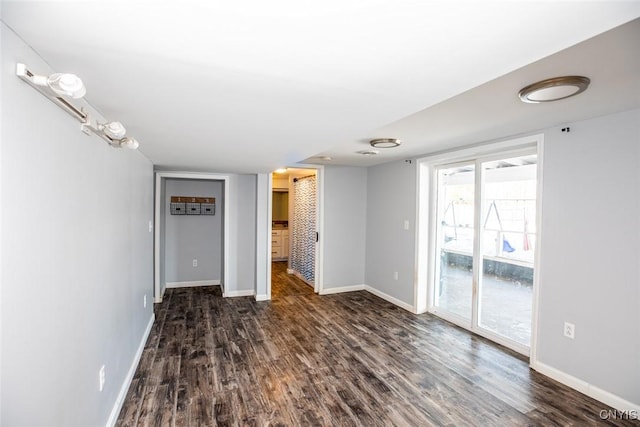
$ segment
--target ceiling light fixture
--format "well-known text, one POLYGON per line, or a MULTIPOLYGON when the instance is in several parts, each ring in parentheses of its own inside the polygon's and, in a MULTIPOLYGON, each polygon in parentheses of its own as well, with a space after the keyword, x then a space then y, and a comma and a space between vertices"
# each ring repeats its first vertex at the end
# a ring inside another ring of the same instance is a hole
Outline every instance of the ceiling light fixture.
POLYGON ((116 121, 117 122, 111 122, 103 124, 98 124, 98 129, 104 132, 108 136, 113 139, 120 139, 125 137, 126 133, 126 129, 121 123, 116 121))
POLYGON ((106 141, 111 147, 118 148, 125 148, 134 150, 139 147, 139 142, 134 138, 125 136, 126 130, 120 122, 98 123, 94 127, 88 114, 86 121, 81 125, 81 129, 84 133, 89 134, 93 133, 106 141))
POLYGON ((367 156, 373 156, 379 154, 379 151, 377 150, 364 150, 356 152, 358 153, 367 156))
MULTIPOLYGON (((139 144, 137 140, 131 137, 125 137, 119 140, 116 140, 117 147, 122 148, 126 148, 134 150, 138 148, 139 144)), ((110 145, 114 146, 114 143, 110 145)))
POLYGON ((393 148, 398 147, 401 143, 400 139, 394 138, 378 138, 370 141, 370 145, 375 148, 393 148))
POLYGON ((278 174, 282 174, 287 172, 287 168, 279 168, 274 171, 274 172, 278 174))
MULTIPOLYGON (((86 89, 81 79, 74 74, 64 73, 55 73, 46 78, 46 85, 57 94, 63 96, 68 96, 75 99, 82 98, 86 93, 86 89)), ((38 82, 43 79, 37 79, 38 82)))
POLYGON ((522 101, 528 103, 537 103, 550 102, 559 100, 574 96, 585 91, 588 87, 590 83, 590 79, 583 76, 562 76, 543 80, 527 86, 519 91, 519 96, 522 101))
POLYGON ((138 141, 131 137, 126 137, 126 128, 118 121, 101 123, 97 121, 93 121, 89 114, 81 107, 76 106, 63 97, 77 99, 81 98, 87 93, 84 85, 79 77, 73 74, 65 73, 55 73, 49 76, 38 75, 30 71, 25 64, 18 63, 16 67, 16 75, 75 118, 80 121, 82 131, 88 135, 93 134, 102 137, 111 147, 137 149, 139 145, 138 141))

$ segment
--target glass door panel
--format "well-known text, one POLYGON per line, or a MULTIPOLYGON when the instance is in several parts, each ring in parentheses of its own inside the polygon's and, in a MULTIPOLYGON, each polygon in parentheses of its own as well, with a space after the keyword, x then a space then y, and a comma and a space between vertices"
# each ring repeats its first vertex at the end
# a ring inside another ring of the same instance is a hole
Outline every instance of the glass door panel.
POLYGON ((499 335, 526 347, 530 347, 533 287, 536 212, 537 155, 528 155, 519 157, 486 162, 482 163, 483 180, 482 184, 481 245, 481 269, 479 281, 478 316, 478 327, 499 335))
POLYGON ((434 304, 437 309, 462 319, 466 323, 470 324, 472 317, 474 221, 475 164, 463 164, 437 169, 437 223, 436 230, 437 238, 435 255, 436 274, 434 304))

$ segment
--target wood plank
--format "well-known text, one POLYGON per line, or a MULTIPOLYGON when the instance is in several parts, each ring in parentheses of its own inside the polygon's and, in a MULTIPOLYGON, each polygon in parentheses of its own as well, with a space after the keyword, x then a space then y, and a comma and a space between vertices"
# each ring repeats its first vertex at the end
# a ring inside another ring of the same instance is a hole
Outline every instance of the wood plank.
MULTIPOLYGON (((316 425, 320 426, 493 425, 596 425, 604 422, 598 418, 600 411, 611 408, 531 370, 523 357, 428 314, 414 315, 364 291, 324 296, 315 295, 308 285, 286 272, 285 263, 273 263, 272 302, 257 302, 252 298, 222 298, 218 287, 180 288, 168 289, 163 303, 155 308, 156 320, 117 422, 117 426, 211 426, 316 425)), ((614 426, 639 425, 637 421, 609 419, 605 424, 614 426)))

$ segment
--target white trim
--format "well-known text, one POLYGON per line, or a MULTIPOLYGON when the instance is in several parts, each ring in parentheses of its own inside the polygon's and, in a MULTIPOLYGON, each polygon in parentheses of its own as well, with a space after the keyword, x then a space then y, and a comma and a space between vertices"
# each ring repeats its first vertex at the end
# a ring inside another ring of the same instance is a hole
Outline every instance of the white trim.
POLYGON ((218 279, 216 280, 209 280, 193 281, 171 282, 165 282, 165 288, 173 288, 192 287, 215 286, 219 286, 222 282, 218 279))
POLYGON ((262 295, 257 295, 256 294, 255 299, 257 302, 270 300, 271 298, 266 294, 260 294, 262 295))
POLYGON ((366 290, 366 284, 358 284, 360 285, 355 285, 335 287, 324 287, 323 290, 318 294, 322 295, 326 295, 342 293, 349 292, 366 290))
POLYGON ((149 321, 133 360, 121 387, 109 417, 106 424, 107 427, 114 427, 117 420, 134 375, 137 368, 155 320, 155 315, 153 312, 149 321))
POLYGON ((383 292, 377 289, 367 285, 365 285, 365 290, 393 304, 410 312, 415 314, 416 311, 414 306, 411 305, 394 297, 383 292))
POLYGON ((321 293, 324 289, 323 275, 324 261, 324 240, 325 236, 324 229, 324 175, 325 171, 324 166, 316 166, 316 190, 317 194, 316 209, 316 226, 319 238, 316 245, 315 266, 315 276, 314 281, 315 285, 314 289, 316 293, 321 293))
POLYGON ((155 189, 155 201, 154 224, 154 303, 161 303, 164 291, 161 291, 160 284, 160 222, 160 213, 162 205, 161 197, 162 177, 156 173, 154 191, 155 189))
POLYGON ((272 224, 271 220, 272 212, 272 196, 271 192, 272 184, 272 174, 260 173, 256 175, 256 213, 255 218, 256 222, 255 227, 256 236, 255 241, 255 272, 254 295, 266 295, 270 300, 270 266, 271 268, 272 224), (269 248, 266 252, 264 248, 269 248))
POLYGON ((429 187, 430 183, 428 167, 424 164, 416 163, 416 196, 417 206, 415 220, 415 227, 414 244, 415 252, 414 265, 416 266, 414 276, 414 297, 415 313, 418 314, 426 313, 429 305, 428 284, 430 282, 429 275, 430 270, 429 263, 429 254, 431 253, 429 248, 424 248, 420 242, 428 242, 431 234, 429 215, 431 211, 429 208, 430 197, 421 197, 421 194, 429 194, 429 187))
MULTIPOLYGON (((267 199, 268 203, 267 208, 267 213, 268 217, 267 222, 267 247, 268 249, 266 253, 267 257, 266 288, 265 300, 271 300, 271 290, 272 282, 271 284, 272 268, 272 245, 273 203, 273 174, 268 174, 268 195, 267 199)), ((262 299, 259 300, 257 294, 256 301, 262 301, 262 299)))
POLYGON ((513 150, 521 151, 523 148, 532 147, 538 142, 543 135, 541 134, 534 134, 527 136, 521 137, 514 139, 508 139, 495 142, 484 143, 472 146, 462 149, 454 149, 439 153, 423 157, 417 159, 418 164, 434 165, 455 162, 473 161, 478 157, 486 157, 497 153, 501 158, 503 153, 508 153, 513 150))
MULTIPOLYGON (((224 196, 223 207, 224 214, 223 219, 223 267, 222 265, 223 277, 221 283, 223 296, 226 296, 225 289, 229 283, 230 272, 229 267, 229 202, 230 197, 229 193, 230 187, 229 183, 230 177, 229 175, 210 173, 200 173, 171 171, 163 172, 158 170, 155 174, 155 203, 154 226, 155 230, 154 239, 154 302, 158 303, 162 302, 162 296, 160 286, 160 238, 162 226, 160 219, 160 213, 162 208, 161 191, 164 184, 163 179, 170 178, 177 178, 201 180, 214 180, 223 181, 223 192, 224 196)), ((230 284, 235 287, 235 282, 230 284)))
POLYGON ((536 249, 534 255, 534 275, 533 286, 532 317, 530 347, 530 364, 537 361, 538 328, 539 318, 540 317, 539 308, 540 278, 540 262, 542 255, 540 250, 543 232, 542 221, 543 191, 543 173, 544 151, 544 135, 540 133, 537 145, 537 161, 536 216, 536 249))
POLYGON ((634 411, 640 414, 640 404, 634 403, 614 394, 588 383, 587 382, 543 363, 536 361, 530 365, 535 370, 549 377, 586 395, 610 406, 621 411, 634 411))
POLYGON ((226 292, 225 297, 238 297, 253 296, 255 295, 255 291, 251 289, 252 290, 242 290, 228 291, 226 292))
POLYGON ((287 268, 287 274, 291 274, 290 275, 295 273, 295 270, 291 269, 292 268, 287 268))

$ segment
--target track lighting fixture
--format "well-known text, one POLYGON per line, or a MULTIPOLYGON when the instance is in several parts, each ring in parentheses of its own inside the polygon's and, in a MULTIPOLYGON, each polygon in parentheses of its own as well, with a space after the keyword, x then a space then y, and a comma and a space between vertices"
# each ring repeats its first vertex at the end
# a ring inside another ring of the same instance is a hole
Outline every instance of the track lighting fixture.
POLYGON ((124 148, 132 149, 136 149, 140 146, 139 145, 138 141, 131 137, 125 137, 121 139, 118 142, 119 147, 124 148))
POLYGON ((121 148, 137 149, 139 145, 138 141, 131 137, 127 137, 125 127, 119 121, 107 122, 93 121, 89 114, 69 101, 65 97, 76 99, 82 98, 86 92, 83 82, 77 75, 66 73, 56 73, 49 76, 38 75, 30 71, 25 64, 18 63, 16 69, 16 75, 29 84, 53 102, 75 118, 80 121, 82 131, 87 134, 94 134, 101 137, 112 147, 121 148))
POLYGON ((116 121, 117 122, 111 122, 103 124, 98 124, 98 130, 100 130, 108 136, 113 139, 120 139, 125 137, 126 133, 126 129, 121 123, 116 121))
POLYGON ((139 145, 138 141, 131 137, 125 137, 126 130, 120 122, 98 123, 94 126, 91 122, 90 118, 87 114, 87 123, 83 123, 81 126, 81 130, 85 133, 89 134, 93 133, 102 138, 111 146, 115 148, 120 148, 137 149, 139 145))
POLYGON ((77 75, 66 73, 57 73, 49 76, 46 80, 47 86, 55 93, 62 96, 68 96, 75 99, 82 98, 86 93, 86 89, 81 79, 77 75))
POLYGON ((36 75, 28 71, 23 64, 18 64, 17 71, 18 76, 19 76, 34 86, 37 86, 41 92, 48 92, 48 96, 67 96, 76 99, 82 98, 86 93, 86 89, 81 79, 76 75, 68 73, 56 73, 49 76, 36 75))

